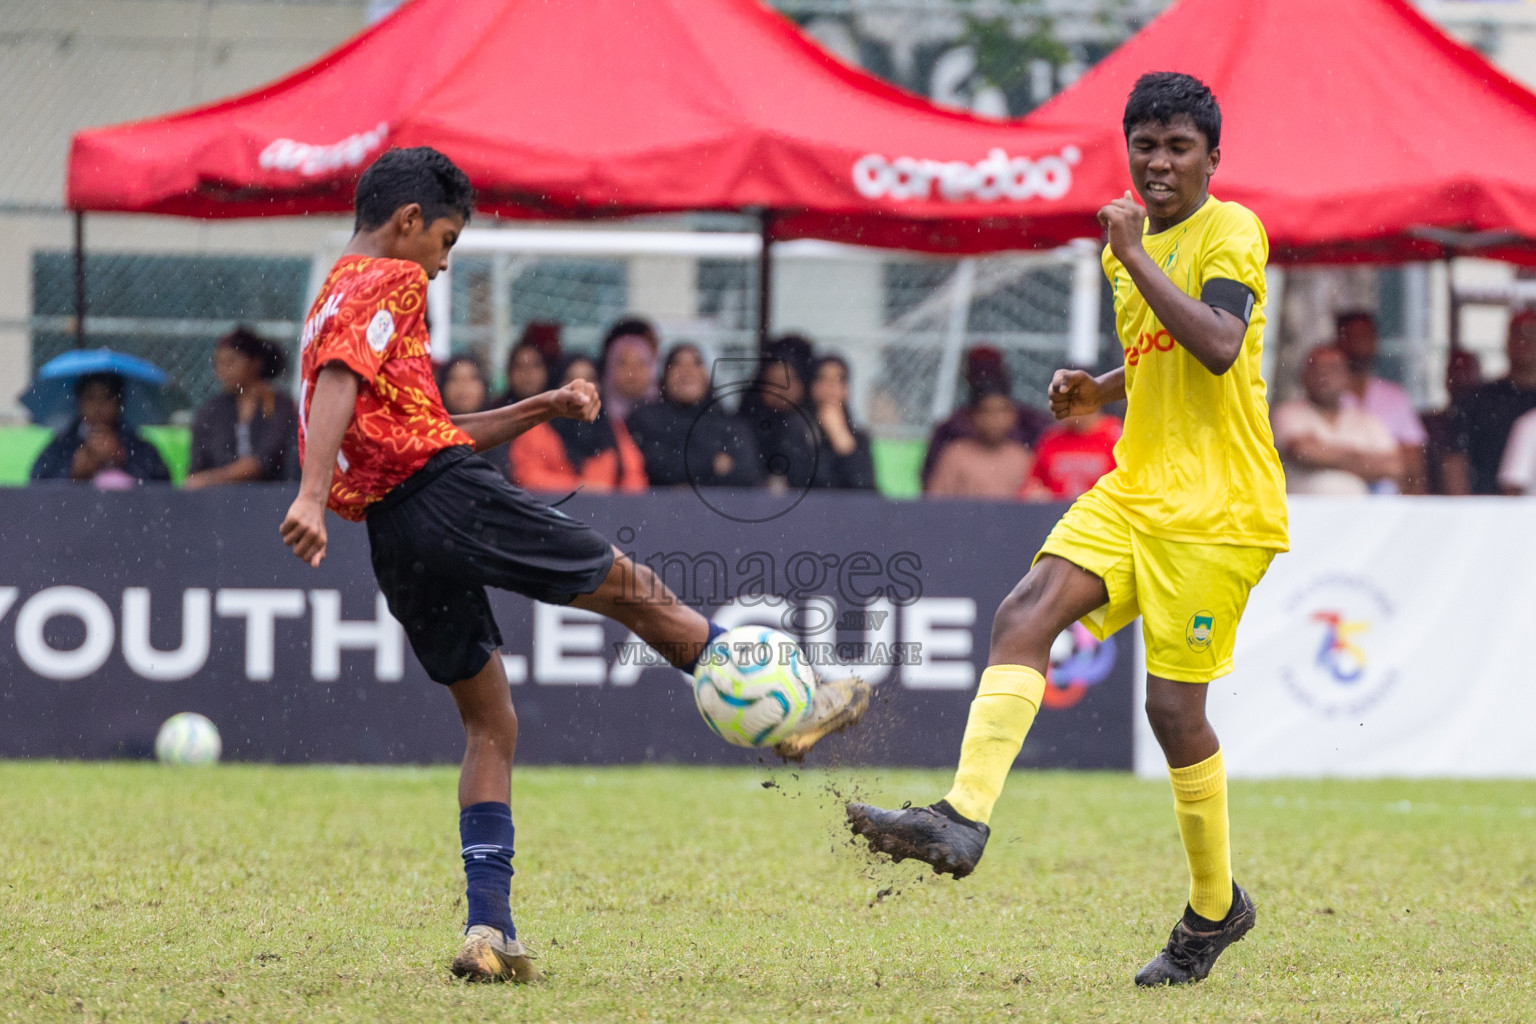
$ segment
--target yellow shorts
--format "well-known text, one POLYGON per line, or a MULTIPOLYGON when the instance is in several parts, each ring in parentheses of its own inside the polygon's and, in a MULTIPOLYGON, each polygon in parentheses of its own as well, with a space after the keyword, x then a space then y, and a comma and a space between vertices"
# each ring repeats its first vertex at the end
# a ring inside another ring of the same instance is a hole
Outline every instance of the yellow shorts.
POLYGON ((1047 554, 1060 557, 1102 578, 1110 600, 1080 620, 1101 641, 1141 615, 1147 672, 1166 679, 1194 683, 1206 683, 1231 672, 1236 631, 1251 590, 1263 576, 1276 553, 1269 549, 1231 545, 1185 543, 1156 538, 1136 529, 1116 506, 1093 490, 1079 497, 1054 527, 1034 561, 1047 554))

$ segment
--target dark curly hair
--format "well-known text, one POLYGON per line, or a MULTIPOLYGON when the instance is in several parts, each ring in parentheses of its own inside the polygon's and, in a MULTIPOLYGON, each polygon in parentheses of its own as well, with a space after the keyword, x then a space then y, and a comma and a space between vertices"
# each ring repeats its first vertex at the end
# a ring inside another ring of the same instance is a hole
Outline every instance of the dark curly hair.
POLYGON ((218 345, 227 347, 258 363, 261 368, 260 373, 263 380, 273 380, 285 372, 288 362, 287 355, 279 344, 258 334, 246 325, 240 325, 220 339, 218 345))
POLYGON ((1210 150, 1219 147, 1221 130, 1221 111, 1214 95, 1204 83, 1189 75, 1176 72, 1152 72, 1143 75, 1137 80, 1128 98, 1123 117, 1123 130, 1127 140, 1136 126, 1149 122, 1167 125, 1180 116, 1188 117, 1205 136, 1210 150))
POLYGON ((426 224, 456 212, 469 222, 476 194, 466 175, 448 157, 429 147, 387 150, 365 170, 359 181, 355 196, 355 231, 375 230, 387 222, 400 207, 413 203, 420 204, 426 224))

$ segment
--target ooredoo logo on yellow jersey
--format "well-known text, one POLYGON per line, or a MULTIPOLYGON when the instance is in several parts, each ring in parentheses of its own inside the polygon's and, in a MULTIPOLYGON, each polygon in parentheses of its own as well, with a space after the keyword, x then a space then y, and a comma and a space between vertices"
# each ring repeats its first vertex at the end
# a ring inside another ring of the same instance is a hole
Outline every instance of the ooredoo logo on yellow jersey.
POLYGON ((1123 349, 1126 365, 1137 366, 1143 356, 1154 351, 1171 351, 1176 343, 1167 330, 1161 328, 1154 332, 1144 332, 1140 334, 1136 343, 1123 349))

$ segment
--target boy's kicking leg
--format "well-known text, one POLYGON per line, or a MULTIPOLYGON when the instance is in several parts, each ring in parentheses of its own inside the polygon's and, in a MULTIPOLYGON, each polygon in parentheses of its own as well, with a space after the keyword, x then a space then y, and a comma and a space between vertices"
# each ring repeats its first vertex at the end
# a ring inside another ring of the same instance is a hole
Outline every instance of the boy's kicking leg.
POLYGON ((1226 778, 1218 739, 1205 714, 1207 684, 1180 682, 1148 674, 1146 710, 1149 722, 1166 758, 1174 793, 1176 815, 1190 873, 1190 897, 1184 914, 1174 928, 1165 948, 1139 971, 1134 981, 1141 986, 1188 983, 1206 978, 1220 953, 1252 929, 1257 914, 1251 897, 1232 880, 1226 778))
MULTIPOLYGON (((725 630, 682 602, 647 565, 636 563, 615 548, 613 564, 602 584, 592 593, 575 597, 572 606, 600 613, 624 625, 684 673, 692 675, 707 644, 725 630)), ((811 708, 796 731, 776 746, 774 751, 787 758, 801 759, 821 738, 857 723, 869 705, 871 687, 858 677, 819 682, 811 708)))
POLYGON ((954 784, 945 798, 932 806, 885 810, 865 804, 850 804, 846 814, 854 832, 867 838, 871 847, 898 860, 919 859, 958 879, 970 874, 981 857, 989 832, 987 822, 1042 700, 1051 644, 1064 628, 1110 600, 1102 578, 1060 557, 1045 555, 1005 599, 995 615, 988 661, 970 710, 954 784))
MULTIPOLYGON (((460 828, 469 910, 463 947, 451 966, 454 973, 476 981, 534 981, 538 976, 516 936, 509 909, 513 831, 509 794, 518 725, 499 652, 502 641, 484 587, 493 586, 554 603, 567 603, 616 618, 684 671, 692 671, 711 638, 724 631, 679 600, 648 567, 631 562, 587 526, 563 515, 507 484, 499 471, 481 458, 462 458, 452 462, 406 500, 381 502, 367 516, 376 579, 429 677, 450 687, 467 733, 460 783, 460 828)), ((808 734, 812 743, 832 724, 852 724, 863 705, 847 718, 852 699, 823 708, 839 691, 829 685, 792 741, 808 734)))
POLYGON ((466 742, 458 789, 461 843, 466 877, 467 925, 463 946, 451 966, 452 973, 471 981, 510 981, 526 983, 539 980, 539 974, 516 936, 509 901, 515 835, 510 806, 510 779, 518 732, 518 724, 501 658, 492 655, 478 674, 450 685, 465 730, 466 742))

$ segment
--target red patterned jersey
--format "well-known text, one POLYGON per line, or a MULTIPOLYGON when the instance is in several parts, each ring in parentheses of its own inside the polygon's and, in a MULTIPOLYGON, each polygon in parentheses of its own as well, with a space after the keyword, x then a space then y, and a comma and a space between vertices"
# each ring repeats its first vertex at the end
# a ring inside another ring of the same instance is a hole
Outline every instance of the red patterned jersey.
POLYGON ((409 261, 348 255, 337 262, 311 308, 303 329, 299 451, 303 460, 310 404, 321 368, 340 362, 361 377, 352 421, 342 440, 329 497, 329 507, 347 520, 362 520, 368 506, 379 500, 444 448, 472 443, 471 439, 451 422, 436 385, 425 321, 427 276, 419 265, 409 261))

